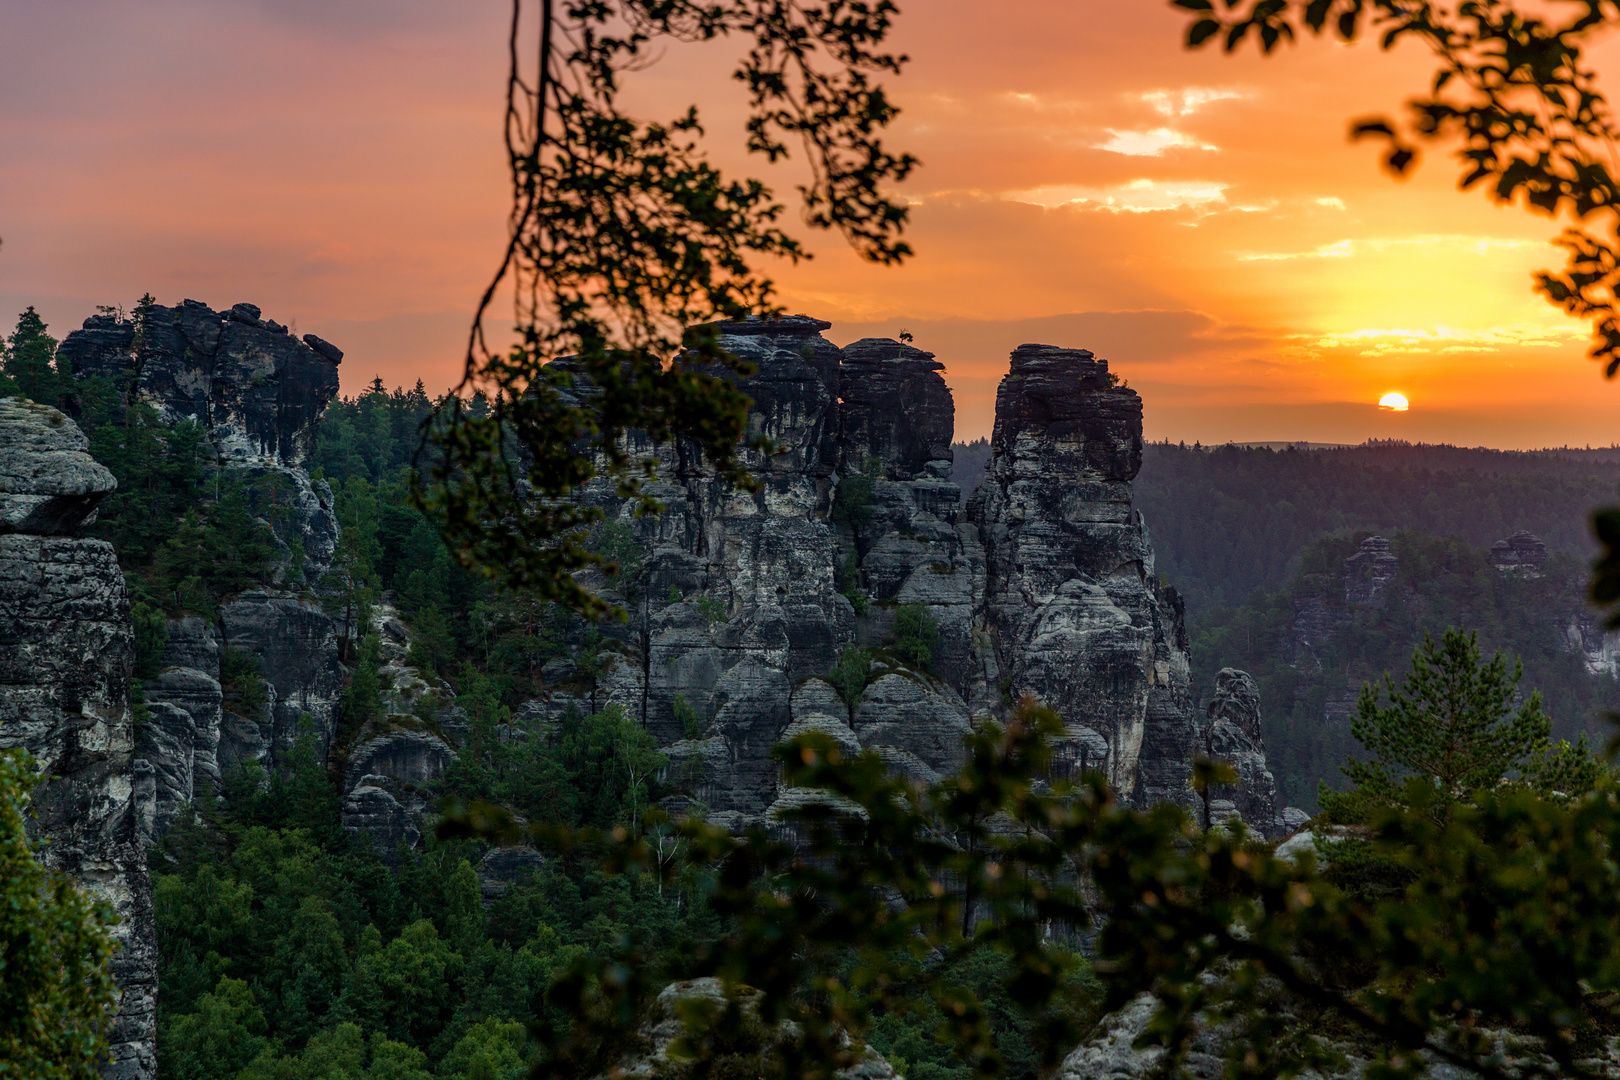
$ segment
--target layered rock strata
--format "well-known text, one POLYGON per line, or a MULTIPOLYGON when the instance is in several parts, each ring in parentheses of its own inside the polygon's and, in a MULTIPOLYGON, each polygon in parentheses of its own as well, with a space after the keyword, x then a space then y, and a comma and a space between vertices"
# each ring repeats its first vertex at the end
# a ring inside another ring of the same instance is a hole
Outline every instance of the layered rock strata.
POLYGON ((43 841, 41 857, 48 867, 71 875, 86 891, 110 904, 119 917, 112 969, 120 991, 119 1009, 109 1034, 113 1058, 104 1075, 131 1080, 155 1075, 154 1034, 157 958, 150 885, 138 833, 136 788, 151 786, 134 761, 135 736, 130 694, 134 642, 125 583, 111 544, 73 535, 95 517, 96 503, 116 486, 112 475, 89 456, 87 441, 74 423, 56 410, 18 398, 0 399, 0 748, 23 748, 33 756, 43 778, 35 793, 30 831, 43 841))
MULTIPOLYGON (((933 355, 892 340, 866 339, 839 350, 821 337, 827 323, 797 318, 723 325, 723 345, 758 369, 742 386, 754 400, 749 431, 772 439, 776 454, 746 453, 761 490, 742 493, 719 480, 692 447, 629 441, 631 454, 657 458, 662 515, 640 518, 606 478, 592 483, 582 497, 606 516, 602 529, 634 537, 641 554, 613 579, 594 573, 586 582, 627 608, 626 623, 573 631, 571 657, 546 666, 549 693, 515 711, 514 737, 552 731, 569 715, 617 705, 654 733, 670 762, 666 778, 723 824, 772 823, 803 794, 783 789, 770 746, 800 731, 818 729, 849 750, 874 749, 899 773, 925 783, 956 767, 974 722, 1005 713, 1026 692, 1058 708, 1070 730, 1058 755, 1064 768, 1104 768, 1131 800, 1193 802, 1188 778, 1195 737, 1180 600, 1156 581, 1146 527, 1132 508, 1130 482, 1141 461, 1141 400, 1109 379, 1106 363, 1082 351, 1029 345, 1016 351, 998 402, 997 433, 986 483, 964 511, 961 489, 950 480, 954 405, 933 355), (897 612, 924 610, 938 633, 926 664, 895 652, 897 612), (849 647, 866 647, 873 659, 866 685, 837 691, 823 677, 849 647)), ((575 395, 592 392, 576 375, 575 395)))
POLYGON ((1194 735, 1189 681, 1190 667, 1182 601, 1173 589, 1158 582, 1146 524, 1132 505, 1131 481, 1141 467, 1142 400, 1110 375, 1106 362, 1086 351, 1025 344, 1012 353, 1010 370, 998 390, 991 454, 984 481, 968 502, 968 515, 982 538, 986 573, 981 623, 988 637, 982 656, 986 681, 1008 703, 1030 694, 1058 711, 1079 750, 1094 747, 1104 760, 1087 762, 1105 771, 1118 793, 1136 803, 1174 802, 1191 806, 1187 764, 1194 735))
POLYGON ((343 680, 333 619, 307 593, 330 567, 339 534, 332 494, 325 481, 312 481, 303 465, 315 444, 315 422, 338 391, 337 367, 343 352, 311 334, 300 341, 250 303, 220 312, 192 299, 175 306, 142 306, 131 319, 107 314, 93 316, 60 344, 56 361, 80 380, 99 381, 117 391, 117 399, 149 407, 167 424, 196 423, 226 481, 274 491, 277 510, 267 521, 282 553, 268 588, 247 591, 223 603, 212 623, 195 617, 171 620, 160 672, 143 689, 154 723, 143 731, 136 755, 152 767, 151 802, 141 815, 152 836, 160 836, 205 785, 216 788, 223 772, 249 761, 271 767, 286 756, 306 724, 316 737, 322 761, 330 750, 343 680), (228 710, 221 688, 221 660, 227 652, 244 655, 265 681, 266 701, 238 712, 228 710))
POLYGON ((1202 729, 1203 750, 1210 759, 1228 763, 1237 774, 1237 782, 1210 790, 1208 812, 1212 824, 1227 824, 1235 817, 1241 819, 1250 832, 1272 837, 1292 830, 1280 816, 1276 801, 1276 781, 1267 766, 1262 729, 1259 687, 1248 673, 1226 667, 1218 672, 1202 729))

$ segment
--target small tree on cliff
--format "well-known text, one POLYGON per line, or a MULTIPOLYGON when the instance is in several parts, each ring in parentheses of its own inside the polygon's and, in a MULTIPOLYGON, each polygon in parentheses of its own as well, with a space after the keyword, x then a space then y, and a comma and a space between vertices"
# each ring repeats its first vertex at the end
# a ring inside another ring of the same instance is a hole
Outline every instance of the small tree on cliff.
POLYGON ((661 442, 679 436, 694 440, 724 477, 750 483, 739 456, 749 400, 734 383, 751 368, 720 348, 712 321, 776 315, 772 284, 754 265, 761 257, 804 258, 808 253, 780 224, 785 208, 759 179, 728 179, 704 159, 695 107, 659 123, 625 114, 617 101, 624 75, 646 63, 652 47, 741 37, 747 44, 733 72, 748 98, 747 149, 777 162, 797 143, 810 169, 802 191, 807 225, 840 231, 864 258, 896 264, 911 252, 899 238, 908 217, 905 202, 880 190, 908 175, 915 160, 886 150, 879 135, 898 112, 874 78, 899 71, 906 58, 883 50, 896 8, 890 0, 805 6, 744 0, 614 0, 585 4, 540 0, 529 19, 523 0, 512 0, 505 134, 512 184, 509 242, 472 321, 460 391, 483 389, 495 405, 481 417, 451 394, 427 424, 417 501, 437 516, 452 551, 463 565, 550 600, 601 616, 609 606, 577 584, 570 572, 603 559, 585 543, 587 529, 601 514, 568 498, 604 460, 622 495, 656 508, 644 485, 654 463, 632 459, 621 436, 634 428, 661 442), (504 353, 487 344, 483 319, 503 284, 515 291, 518 343, 504 353), (574 377, 546 364, 565 353, 576 356, 574 377), (568 394, 575 376, 593 385, 590 394, 568 394))
POLYGON ((117 998, 108 965, 114 947, 107 928, 113 918, 105 906, 92 903, 65 876, 46 870, 36 859, 24 829, 24 817, 37 776, 32 759, 23 751, 0 751, 0 1076, 46 1080, 94 1080, 108 1053, 105 1031, 117 998))

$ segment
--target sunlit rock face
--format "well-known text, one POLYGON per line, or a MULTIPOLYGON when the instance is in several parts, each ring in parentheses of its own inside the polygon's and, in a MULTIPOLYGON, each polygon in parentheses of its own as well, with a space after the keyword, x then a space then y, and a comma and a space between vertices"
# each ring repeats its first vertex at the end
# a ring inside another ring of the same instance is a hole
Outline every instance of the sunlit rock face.
POLYGON ((1031 694, 1056 710, 1078 744, 1106 746, 1105 772, 1116 789, 1134 803, 1176 802, 1191 805, 1187 770, 1193 731, 1188 649, 1182 604, 1174 590, 1157 582, 1147 526, 1132 506, 1131 482, 1142 463, 1142 404, 1136 392, 1114 384, 1105 362, 1087 351, 1026 344, 1013 351, 1009 371, 998 391, 991 455, 984 481, 968 502, 968 515, 977 527, 985 552, 986 581, 981 622, 988 636, 986 651, 1004 704, 1031 694))
POLYGON ((133 760, 134 731, 129 682, 133 664, 133 637, 125 582, 111 544, 74 535, 76 529, 93 519, 96 503, 115 487, 112 476, 90 458, 85 438, 73 422, 55 410, 16 398, 0 399, 0 557, 0 748, 24 748, 34 757, 43 778, 34 795, 29 831, 43 841, 41 857, 48 866, 73 876, 89 893, 109 903, 121 919, 114 933, 120 947, 112 966, 122 997, 110 1035, 113 1057, 106 1076, 143 1079, 156 1073, 153 1040, 157 953, 151 913, 151 890, 138 833, 136 790, 150 781, 133 760))

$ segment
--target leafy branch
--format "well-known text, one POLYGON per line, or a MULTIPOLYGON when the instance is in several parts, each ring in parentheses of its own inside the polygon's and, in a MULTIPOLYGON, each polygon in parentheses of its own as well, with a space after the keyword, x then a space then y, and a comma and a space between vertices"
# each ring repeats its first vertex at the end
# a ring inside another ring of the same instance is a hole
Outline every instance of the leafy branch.
POLYGON ((632 432, 654 444, 689 439, 730 483, 751 486, 743 451, 750 400, 736 384, 753 369, 720 347, 721 322, 779 316, 772 283, 755 265, 765 258, 806 259, 810 253, 781 224, 786 208, 758 179, 729 179, 705 160, 696 108, 656 123, 625 114, 618 101, 624 77, 645 66, 658 42, 701 43, 737 36, 749 42, 733 73, 749 97, 746 148, 776 163, 800 145, 811 176, 800 188, 806 225, 839 231, 867 260, 894 265, 911 253, 901 239, 908 209, 885 189, 907 177, 916 159, 887 149, 879 136, 898 112, 875 78, 899 72, 906 58, 882 49, 897 10, 890 0, 832 0, 815 6, 780 0, 540 0, 531 27, 523 0, 513 0, 509 35, 505 138, 511 178, 509 241, 470 326, 462 382, 425 425, 417 503, 435 514, 458 561, 515 587, 600 617, 611 607, 573 581, 572 572, 601 561, 584 543, 584 531, 600 514, 569 497, 601 471, 645 513, 661 508, 646 489, 657 463, 632 432), (517 343, 506 353, 491 348, 484 324, 498 293, 512 288, 517 343))

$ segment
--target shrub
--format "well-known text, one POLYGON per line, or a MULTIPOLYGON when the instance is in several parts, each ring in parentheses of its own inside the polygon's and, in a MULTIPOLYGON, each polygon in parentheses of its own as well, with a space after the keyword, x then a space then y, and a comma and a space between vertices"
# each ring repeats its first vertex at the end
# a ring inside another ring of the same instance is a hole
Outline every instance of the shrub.
POLYGON ((908 663, 925 670, 929 668, 938 646, 938 625, 929 607, 923 604, 908 604, 896 609, 894 651, 908 663))
POLYGON ((866 650, 851 646, 845 648, 827 678, 845 703, 852 709, 856 706, 862 692, 870 681, 871 669, 871 654, 866 650))

